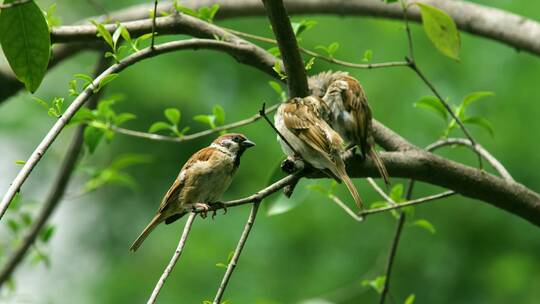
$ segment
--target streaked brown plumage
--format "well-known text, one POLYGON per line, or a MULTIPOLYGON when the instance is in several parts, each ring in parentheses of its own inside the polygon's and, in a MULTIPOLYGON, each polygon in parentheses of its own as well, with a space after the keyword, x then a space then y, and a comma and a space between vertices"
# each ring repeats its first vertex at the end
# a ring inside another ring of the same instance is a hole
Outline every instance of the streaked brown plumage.
POLYGON ((174 222, 195 207, 199 206, 208 209, 208 203, 215 203, 227 189, 230 185, 240 163, 240 157, 247 148, 254 146, 254 142, 249 141, 243 134, 225 134, 214 140, 210 146, 202 149, 192 155, 184 165, 175 181, 163 198, 155 216, 131 246, 129 250, 136 251, 145 239, 155 227, 163 221, 167 224, 174 222))
POLYGON ((311 93, 316 96, 321 97, 327 104, 330 111, 326 117, 331 126, 348 142, 351 142, 358 146, 361 152, 364 157, 369 156, 374 162, 381 176, 387 185, 389 185, 389 176, 385 166, 375 148, 375 142, 373 137, 372 114, 365 91, 357 80, 344 72, 334 72, 328 71, 310 77, 309 82, 311 93))
POLYGON ((314 167, 325 171, 329 171, 331 176, 343 181, 349 190, 359 208, 362 208, 362 201, 354 185, 348 176, 341 155, 344 152, 343 141, 339 134, 333 130, 323 118, 322 115, 328 110, 324 101, 317 97, 310 96, 303 98, 294 98, 280 105, 275 116, 275 123, 276 127, 292 146, 295 151, 291 150, 289 146, 278 137, 283 150, 288 156, 294 156, 294 151, 298 153, 301 158, 314 167))

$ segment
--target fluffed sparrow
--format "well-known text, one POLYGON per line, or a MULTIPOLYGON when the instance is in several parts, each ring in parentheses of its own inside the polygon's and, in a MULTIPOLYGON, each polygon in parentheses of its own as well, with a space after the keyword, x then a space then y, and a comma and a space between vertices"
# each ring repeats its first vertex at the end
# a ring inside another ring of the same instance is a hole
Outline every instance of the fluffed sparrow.
POLYGON ((362 208, 362 201, 354 185, 347 174, 345 166, 340 154, 344 153, 343 140, 338 133, 333 130, 327 122, 321 116, 329 110, 323 100, 317 97, 311 96, 301 98, 294 98, 287 101, 280 105, 275 116, 275 125, 278 130, 292 146, 292 150, 278 135, 278 139, 285 154, 293 157, 295 153, 312 166, 325 172, 331 176, 344 182, 349 190, 359 208, 362 208))

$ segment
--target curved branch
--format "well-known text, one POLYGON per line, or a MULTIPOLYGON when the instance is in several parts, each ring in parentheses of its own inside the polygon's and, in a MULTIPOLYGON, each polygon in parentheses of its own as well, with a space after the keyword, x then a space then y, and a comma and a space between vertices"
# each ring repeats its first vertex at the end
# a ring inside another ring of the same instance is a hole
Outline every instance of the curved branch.
POLYGON ((154 46, 154 48, 146 48, 127 57, 120 62, 113 65, 98 76, 70 105, 49 131, 35 150, 26 162, 8 189, 0 204, 0 218, 3 216, 15 194, 18 192, 28 176, 44 154, 73 116, 92 95, 102 80, 109 75, 120 72, 126 68, 142 60, 154 57, 158 55, 184 49, 198 49, 203 48, 223 51, 231 55, 241 62, 266 70, 264 62, 260 61, 256 51, 253 46, 242 44, 236 44, 220 41, 201 39, 189 39, 191 40, 175 41, 154 46))

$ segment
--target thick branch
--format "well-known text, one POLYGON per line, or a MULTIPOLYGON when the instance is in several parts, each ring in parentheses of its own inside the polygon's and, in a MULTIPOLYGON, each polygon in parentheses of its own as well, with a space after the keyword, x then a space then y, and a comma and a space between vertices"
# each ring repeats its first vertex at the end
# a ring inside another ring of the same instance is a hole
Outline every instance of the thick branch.
POLYGON ((295 36, 288 16, 282 0, 263 0, 264 6, 278 44, 280 52, 285 68, 290 97, 304 97, 309 95, 306 72, 304 67, 304 63, 300 54, 297 41, 295 36))

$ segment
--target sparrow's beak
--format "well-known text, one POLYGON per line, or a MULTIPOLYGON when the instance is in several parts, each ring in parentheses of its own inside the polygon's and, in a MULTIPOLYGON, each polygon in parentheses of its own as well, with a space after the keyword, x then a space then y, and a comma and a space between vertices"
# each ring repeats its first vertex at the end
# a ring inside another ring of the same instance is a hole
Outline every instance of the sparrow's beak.
POLYGON ((242 142, 241 145, 242 147, 247 148, 255 146, 255 143, 249 140, 246 140, 242 142))

